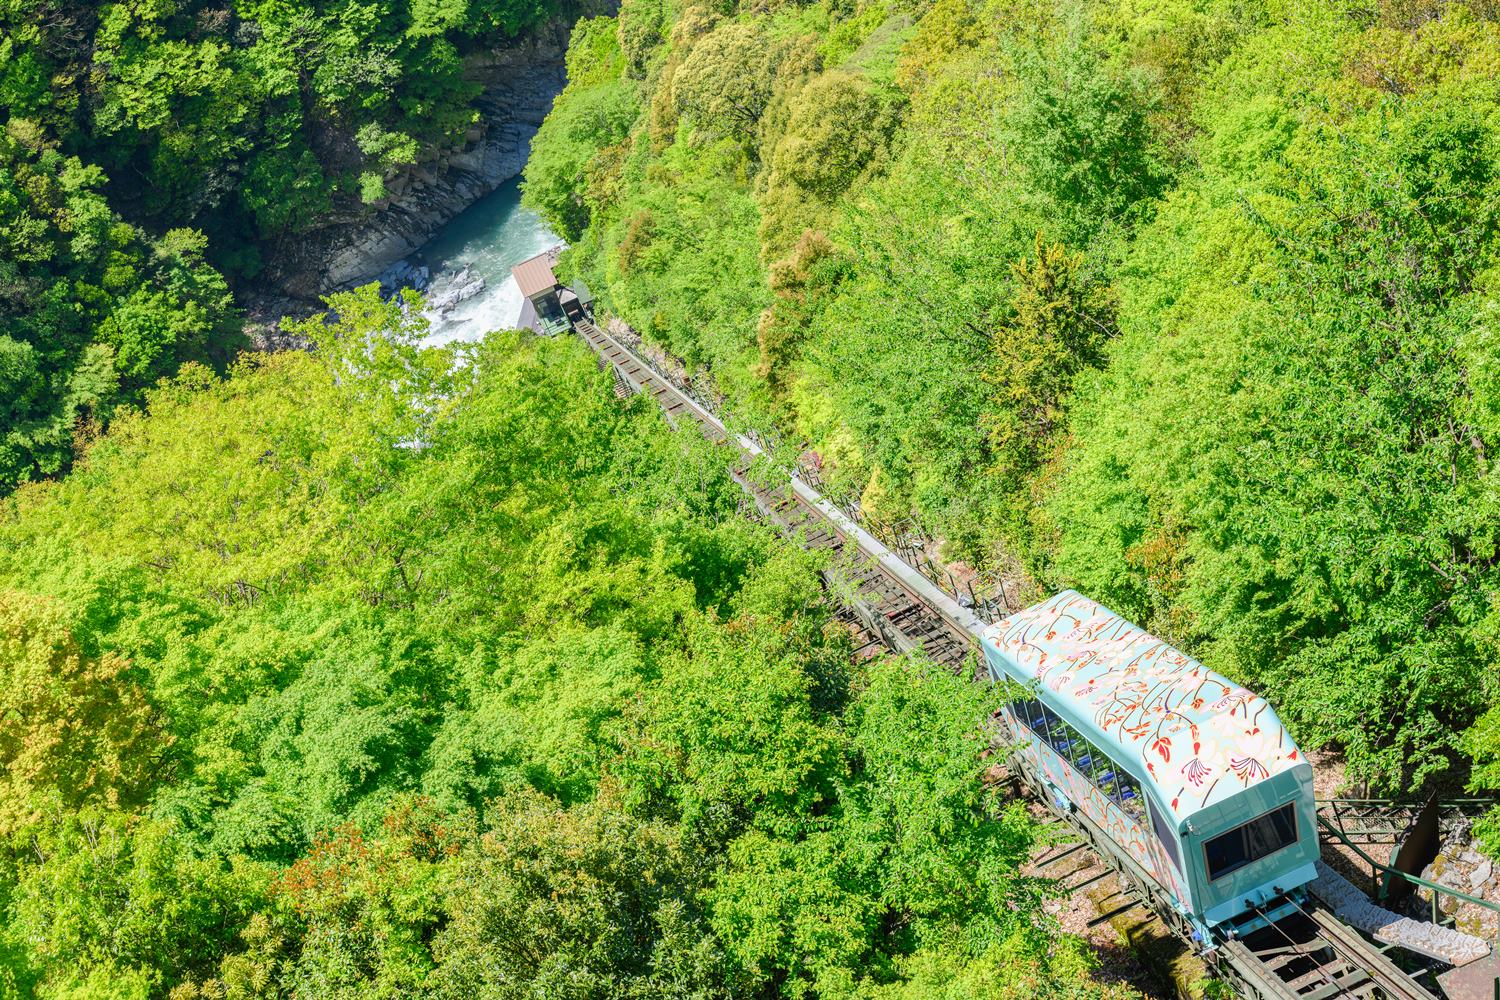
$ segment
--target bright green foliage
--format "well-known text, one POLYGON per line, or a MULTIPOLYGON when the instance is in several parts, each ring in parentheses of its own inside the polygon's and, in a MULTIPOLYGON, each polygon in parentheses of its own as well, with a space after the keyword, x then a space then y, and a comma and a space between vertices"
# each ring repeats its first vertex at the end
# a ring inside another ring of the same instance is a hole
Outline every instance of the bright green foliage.
POLYGON ((0 966, 22 996, 161 998, 420 996, 865 996, 919 988, 925 977, 962 976, 977 996, 1010 996, 1006 963, 1077 961, 1068 945, 1054 952, 1037 905, 1044 886, 1017 871, 1032 845, 1029 819, 994 802, 980 779, 993 691, 901 659, 850 666, 848 637, 824 596, 814 560, 738 514, 742 500, 719 448, 668 429, 648 399, 620 402, 582 343, 509 333, 461 348, 421 348, 422 312, 363 289, 330 299, 336 320, 303 326, 315 350, 243 359, 223 379, 196 365, 147 393, 145 410, 120 418, 66 480, 22 486, 0 510, 0 588, 0 646, 9 650, 0 699, 29 721, 0 748, 8 782, 0 867, 0 966))
POLYGON ((43 143, 29 122, 12 121, 0 139, 0 402, 0 492, 23 481, 63 471, 72 459, 76 440, 85 440, 108 420, 118 406, 138 399, 138 392, 185 361, 220 361, 236 342, 230 297, 224 279, 204 262, 205 241, 195 230, 172 230, 156 240, 118 219, 103 197, 104 173, 43 143))
POLYGON ((897 120, 892 94, 878 90, 860 75, 832 71, 810 79, 802 89, 789 89, 772 115, 779 121, 766 123, 765 138, 770 153, 761 202, 763 221, 760 231, 763 258, 773 260, 783 256, 802 233, 823 223, 816 209, 830 204, 878 168, 897 120))
POLYGON ((1069 255, 1061 245, 1046 246, 1038 238, 1034 258, 1021 260, 1011 269, 1016 288, 1011 315, 996 332, 993 345, 995 360, 987 380, 993 384, 998 399, 991 415, 991 438, 1000 475, 1016 479, 1034 470, 1065 419, 1064 403, 1079 372, 1102 364, 1105 342, 1114 335, 1114 300, 1108 288, 1086 270, 1083 254, 1069 255))
MULTIPOLYGON (((59 818, 41 829, 8 867, 12 872, 6 933, 11 940, 26 943, 25 974, 37 975, 44 995, 70 996, 86 982, 96 989, 106 983, 138 982, 149 989, 116 994, 135 997, 163 994, 163 987, 214 967, 222 954, 234 947, 239 929, 254 911, 268 905, 268 871, 243 861, 195 857, 191 843, 163 824, 147 821, 131 824, 119 816, 84 814, 59 818)), ((78 996, 110 996, 83 990, 78 996)))
POLYGON ((784 72, 794 77, 802 67, 802 60, 795 57, 788 42, 770 36, 752 22, 725 22, 695 44, 677 70, 672 83, 682 121, 709 140, 730 138, 749 146, 756 137, 760 121, 769 104, 778 75, 784 72))
POLYGON ((138 803, 163 763, 163 733, 140 688, 128 678, 129 665, 113 652, 105 652, 96 659, 85 657, 71 636, 65 608, 58 601, 0 590, 0 716, 8 721, 0 740, 0 837, 10 838, 39 822, 47 812, 91 806, 115 807, 138 803))
POLYGON ((1091 238, 1098 230, 1128 223, 1130 215, 1163 189, 1165 177, 1155 158, 1148 116, 1151 110, 1150 81, 1142 72, 1111 70, 1080 26, 1069 26, 1065 40, 1051 47, 1024 48, 1016 57, 1018 85, 1014 107, 1008 110, 1014 154, 1026 170, 1026 194, 1044 199, 1047 215, 1054 217, 1063 237, 1076 242, 1091 238))
MULTIPOLYGON (((847 736, 830 819, 799 839, 784 829, 755 829, 739 837, 729 848, 730 868, 714 892, 714 920, 732 955, 756 978, 792 977, 782 990, 791 995, 856 995, 873 981, 899 979, 903 955, 943 955, 980 965, 1012 935, 1024 938, 1034 932, 1024 915, 1039 903, 1038 887, 1015 874, 1032 842, 1029 819, 1019 806, 998 817, 980 779, 975 720, 985 713, 985 690, 944 673, 927 673, 911 666, 885 664, 870 672, 844 714, 847 736)), ((1034 937, 1027 951, 1037 960, 1041 954, 1034 937)))
POLYGON ((1075 585, 1269 696, 1306 746, 1342 749, 1352 773, 1389 789, 1414 789, 1468 755, 1481 759, 1475 786, 1491 787, 1489 722, 1462 737, 1495 704, 1495 610, 1500 602, 1491 465, 1500 429, 1493 358, 1500 188, 1495 172, 1500 30, 1492 4, 1385 4, 1365 16, 1331 4, 1158 3, 857 5, 827 2, 800 8, 758 3, 681 10, 636 72, 616 71, 643 110, 590 189, 588 223, 569 260, 619 316, 714 378, 738 412, 818 451, 826 481, 880 517, 916 517, 969 563, 1027 567, 1043 590, 1075 585))
POLYGON ((538 134, 533 155, 528 162, 524 187, 526 198, 565 240, 577 240, 588 226, 593 199, 589 179, 595 161, 609 147, 625 138, 635 117, 639 114, 639 102, 632 89, 611 78, 620 72, 621 51, 613 22, 605 17, 578 21, 570 42, 570 80, 553 114, 549 115, 538 134))
POLYGON ((12 0, 0 6, 0 355, 0 494, 27 480, 61 474, 121 406, 139 403, 141 391, 193 360, 222 370, 242 345, 226 279, 253 278, 267 255, 286 256, 290 243, 337 211, 345 217, 387 197, 386 182, 438 147, 462 142, 480 117, 472 104, 480 89, 465 58, 538 25, 557 11, 551 0, 376 0, 372 3, 258 0, 218 5, 197 0, 129 0, 59 5, 41 0, 12 0))
POLYGON ((486 996, 495 998, 661 996, 712 998, 739 995, 735 974, 707 926, 700 892, 707 873, 697 853, 664 824, 636 819, 605 798, 567 811, 541 796, 519 794, 505 801, 494 824, 459 861, 460 880, 446 902, 451 918, 432 947, 440 965, 434 980, 435 994, 444 997, 486 996))
POLYGON ((653 52, 664 41, 664 32, 667 26, 665 4, 660 0, 627 0, 622 2, 617 16, 619 45, 626 61, 628 75, 635 78, 643 78, 653 52))
MULTIPOLYGON (((1406 785, 1445 765, 1456 735, 1485 704, 1488 651, 1474 641, 1490 610, 1492 533, 1484 527, 1485 443, 1494 431, 1473 401, 1487 396, 1463 365, 1484 298, 1476 283, 1490 263, 1496 189, 1486 150, 1493 141, 1472 112, 1429 93, 1363 96, 1379 113, 1307 111, 1302 125, 1249 133, 1235 114, 1205 140, 1219 155, 1194 185, 1170 201, 1155 229, 1194 250, 1165 255, 1166 240, 1143 240, 1122 299, 1124 342, 1076 427, 1080 440, 1051 505, 1060 569, 1134 613, 1166 613, 1181 637, 1212 639, 1215 659, 1233 672, 1275 691, 1307 744, 1343 743, 1361 770, 1406 785), (1283 166, 1269 170, 1234 144, 1265 141, 1279 137, 1283 166), (1084 494, 1112 498, 1109 528, 1077 504, 1084 494), (1194 257, 1222 260, 1209 282, 1194 257), (1142 349, 1164 329, 1173 335, 1162 349, 1142 349)), ((1291 120, 1263 97, 1258 121, 1291 120)))
MULTIPOLYGON (((1465 736, 1463 749, 1474 757, 1476 765, 1471 781, 1471 789, 1477 791, 1493 789, 1500 786, 1500 707, 1491 707, 1474 725, 1465 736)), ((1485 847, 1493 855, 1500 854, 1500 809, 1476 823, 1476 831, 1485 847)))
POLYGON ((2 14, 8 57, 17 67, 0 79, 0 106, 37 123, 48 136, 116 177, 131 177, 124 199, 163 228, 203 220, 226 254, 249 235, 277 239, 312 223, 333 197, 354 195, 352 167, 378 171, 412 161, 418 147, 459 136, 476 118, 469 104, 478 89, 463 75, 462 52, 483 43, 505 41, 549 15, 553 5, 538 2, 462 3, 440 0, 396 4, 246 3, 227 8, 146 0, 100 4, 59 15, 46 6, 21 0, 2 14), (359 150, 352 164, 342 150, 359 150))

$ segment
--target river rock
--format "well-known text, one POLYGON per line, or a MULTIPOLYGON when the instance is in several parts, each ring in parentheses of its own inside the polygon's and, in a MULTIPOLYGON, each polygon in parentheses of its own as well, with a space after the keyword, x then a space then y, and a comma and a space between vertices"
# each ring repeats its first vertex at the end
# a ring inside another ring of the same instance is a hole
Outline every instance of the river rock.
POLYGON ((424 292, 430 282, 430 271, 428 267, 407 260, 403 260, 395 263, 379 274, 375 279, 379 283, 382 295, 388 297, 404 287, 424 292))
POLYGON ((479 294, 486 286, 484 278, 473 270, 471 265, 465 264, 460 270, 451 274, 442 274, 433 282, 427 303, 429 309, 440 314, 446 313, 462 302, 479 294))

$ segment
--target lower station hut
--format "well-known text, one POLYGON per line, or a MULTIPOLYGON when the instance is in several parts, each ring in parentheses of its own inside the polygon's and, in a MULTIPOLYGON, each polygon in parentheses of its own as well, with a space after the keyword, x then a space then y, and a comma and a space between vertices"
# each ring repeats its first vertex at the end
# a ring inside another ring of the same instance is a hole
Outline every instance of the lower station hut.
POLYGON ((593 297, 583 281, 575 281, 572 286, 562 285, 555 276, 552 266, 556 251, 547 251, 512 267, 512 274, 524 299, 516 326, 545 334, 555 334, 571 327, 582 320, 591 319, 593 297))

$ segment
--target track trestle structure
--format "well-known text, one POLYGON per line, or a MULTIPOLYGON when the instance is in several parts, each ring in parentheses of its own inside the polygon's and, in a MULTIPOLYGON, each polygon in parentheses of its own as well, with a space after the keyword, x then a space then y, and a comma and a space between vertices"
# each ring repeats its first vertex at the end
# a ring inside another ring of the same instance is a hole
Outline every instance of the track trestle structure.
MULTIPOLYGON (((1191 878, 1184 882, 1184 848, 1192 846, 1194 865, 1203 857, 1221 885, 1244 883, 1236 865, 1251 873, 1266 855, 1260 843, 1281 828, 1265 821, 1287 807, 1265 795, 1240 841, 1187 839, 1215 805, 1212 785, 1191 816, 1171 798, 1168 839, 1178 851, 1168 865, 1159 845, 1146 856, 1154 874, 1070 796, 1052 794, 1059 789, 1026 753, 1010 753, 1010 768, 1117 878, 1123 893, 1151 913, 1203 958, 1212 972, 1252 1000, 1434 1000, 1433 996, 1376 947, 1301 890, 1301 882, 1236 893, 1212 915, 1183 908, 1191 878)), ((731 449, 734 474, 762 515, 802 545, 831 551, 829 591, 847 605, 868 646, 878 642, 897 652, 920 651, 934 662, 968 673, 993 636, 1015 617, 1015 609, 997 609, 1012 616, 992 626, 955 600, 792 472, 781 485, 766 485, 747 474, 752 463, 767 459, 754 434, 732 433, 699 395, 678 384, 623 343, 589 322, 578 322, 574 330, 616 374, 619 390, 653 396, 674 426, 695 425, 704 436, 731 449)), ((1125 773, 1118 758, 1099 765, 1084 764, 1070 737, 1045 750, 1066 753, 1093 783, 1091 795, 1103 794, 1150 831, 1145 798, 1159 799, 1164 780, 1125 773)), ((1227 755, 1212 761, 1222 783, 1232 770, 1244 787, 1280 768, 1283 774, 1307 770, 1296 754, 1267 745, 1260 757, 1227 755)), ((1153 745, 1166 763, 1170 739, 1197 746, 1201 719, 1184 715, 1179 730, 1168 733, 1157 723, 1153 745)), ((1225 690, 1208 692, 1227 718, 1256 711, 1247 693, 1222 685, 1225 690)), ((1306 781, 1307 817, 1295 817, 1296 843, 1304 850, 1308 832, 1316 839, 1310 779, 1306 781)), ((1008 751, 1037 736, 1014 732, 1002 714, 1008 751)), ((1072 716, 1073 726, 1087 727, 1083 718, 1072 716)), ((1090 754, 1100 747, 1083 738, 1090 754)), ((1151 809, 1167 810, 1164 800, 1151 809)))

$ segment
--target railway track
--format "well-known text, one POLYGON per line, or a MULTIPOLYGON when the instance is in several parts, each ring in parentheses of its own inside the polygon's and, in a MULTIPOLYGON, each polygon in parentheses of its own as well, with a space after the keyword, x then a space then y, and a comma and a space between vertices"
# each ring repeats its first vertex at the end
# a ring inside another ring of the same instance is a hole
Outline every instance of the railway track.
MULTIPOLYGON (((768 484, 752 476, 752 464, 765 453, 753 439, 731 432, 716 415, 655 369, 621 341, 589 322, 579 322, 574 329, 615 373, 618 394, 646 393, 655 398, 673 427, 695 426, 707 439, 739 450, 732 472, 762 515, 803 546, 832 554, 824 580, 847 609, 844 619, 856 633, 857 655, 872 655, 878 644, 899 652, 919 651, 959 672, 975 670, 978 638, 986 624, 905 563, 795 475, 782 483, 768 484)), ((1118 887, 1106 896, 1091 926, 1140 907, 1198 950, 1212 971, 1254 1000, 1437 1000, 1378 948, 1315 902, 1250 935, 1205 948, 1151 880, 1126 854, 1110 850, 1108 838, 1078 811, 1058 812, 1047 796, 1036 796, 1071 829, 1071 839, 1032 862, 1042 874, 1059 875, 1069 891, 1081 891, 1113 875, 1118 887), (1067 876, 1087 871, 1087 877, 1073 885, 1067 876), (1047 871, 1065 862, 1068 872, 1047 871)), ((1022 772, 1020 779, 1034 790, 1041 786, 1034 776, 1022 772)))
POLYGON ((1252 1000, 1436 1000, 1435 995, 1402 969, 1383 950, 1340 921, 1330 910, 1314 900, 1298 906, 1296 912, 1242 938, 1231 938, 1205 950, 1152 881, 1126 854, 1109 850, 1107 837, 1085 816, 1077 812, 1059 813, 1045 795, 1038 794, 1039 778, 1023 769, 1021 778, 1069 830, 1070 838, 1044 851, 1031 865, 1040 874, 1058 879, 1069 891, 1080 891, 1113 875, 1119 886, 1095 903, 1101 914, 1089 922, 1090 927, 1140 908, 1167 925, 1176 937, 1192 942, 1215 977, 1235 985, 1241 995, 1252 1000), (1089 861, 1080 860, 1080 855, 1092 853, 1089 861))
POLYGON ((824 579, 848 607, 866 645, 876 639, 901 652, 921 650, 932 660, 959 671, 971 667, 983 622, 903 562, 810 487, 793 476, 784 483, 766 484, 752 476, 752 464, 765 453, 752 439, 731 433, 719 418, 646 363, 634 351, 590 322, 579 322, 576 331, 615 372, 618 392, 651 394, 675 428, 693 424, 710 441, 736 447, 741 453, 732 473, 766 519, 807 548, 831 553, 824 579))
POLYGON ((1247 937, 1226 942, 1218 948, 1220 969, 1227 977, 1276 1000, 1332 1000, 1336 998, 1358 998, 1362 1000, 1433 1000, 1433 995, 1385 955, 1322 906, 1310 904, 1247 937))

